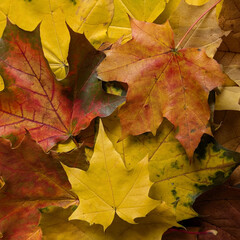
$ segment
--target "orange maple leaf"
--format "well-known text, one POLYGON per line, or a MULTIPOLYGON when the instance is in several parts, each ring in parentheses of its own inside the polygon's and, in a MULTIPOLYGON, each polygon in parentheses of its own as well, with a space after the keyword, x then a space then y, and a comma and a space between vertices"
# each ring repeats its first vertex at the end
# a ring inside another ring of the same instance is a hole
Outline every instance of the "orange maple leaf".
POLYGON ((162 25, 131 20, 132 32, 132 40, 123 45, 119 42, 114 44, 110 50, 105 51, 106 57, 100 65, 98 69, 98 75, 105 81, 118 81, 127 83, 129 87, 127 97, 126 104, 121 107, 119 114, 122 127, 122 139, 129 135, 136 135, 150 131, 155 134, 164 117, 173 123, 176 129, 176 137, 184 147, 190 159, 198 144, 203 133, 211 134, 211 130, 209 124, 210 110, 208 104, 208 95, 211 90, 218 86, 222 85, 228 78, 222 71, 218 63, 207 56, 204 50, 192 48, 177 50, 174 43, 173 32, 168 22, 162 25))

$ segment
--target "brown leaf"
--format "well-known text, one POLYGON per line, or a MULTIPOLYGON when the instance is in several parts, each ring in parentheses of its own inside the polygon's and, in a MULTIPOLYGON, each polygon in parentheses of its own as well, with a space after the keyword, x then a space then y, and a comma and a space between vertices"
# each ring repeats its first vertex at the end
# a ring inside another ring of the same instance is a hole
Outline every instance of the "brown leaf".
POLYGON ((201 231, 212 229, 216 229, 218 233, 216 236, 212 235, 199 235, 198 240, 240 240, 240 189, 231 187, 226 185, 222 185, 215 188, 201 195, 196 201, 194 205, 194 209, 202 216, 202 227, 201 231))
POLYGON ((221 12, 219 18, 219 23, 220 27, 224 30, 232 30, 234 34, 235 35, 239 36, 240 32, 239 26, 240 24, 240 1, 238 0, 224 0, 221 12))
POLYGON ((227 148, 234 151, 240 152, 240 112, 238 111, 216 111, 215 114, 214 121, 218 126, 220 123, 220 126, 216 131, 214 134, 215 139, 222 145, 227 148))

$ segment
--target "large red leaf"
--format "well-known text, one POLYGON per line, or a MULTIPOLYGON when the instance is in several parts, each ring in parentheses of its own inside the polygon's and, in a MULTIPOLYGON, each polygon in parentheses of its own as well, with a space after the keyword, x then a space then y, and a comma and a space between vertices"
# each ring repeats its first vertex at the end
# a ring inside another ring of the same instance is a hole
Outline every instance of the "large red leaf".
POLYGON ((36 142, 32 140, 28 133, 18 148, 12 148, 9 140, 0 138, 0 175, 2 178, 4 185, 0 190, 0 235, 2 234, 4 240, 18 240, 29 239, 36 240, 41 239, 41 230, 38 226, 40 219, 40 215, 39 208, 44 208, 48 206, 54 206, 67 207, 78 202, 75 195, 70 191, 71 187, 66 175, 60 163, 51 156, 51 154, 46 154, 36 142))
POLYGON ((66 140, 69 136, 76 135, 83 129, 87 127, 92 119, 98 116, 104 117, 110 115, 118 105, 124 101, 124 98, 111 95, 104 92, 101 87, 101 83, 96 77, 94 73, 96 67, 103 58, 103 53, 96 51, 88 42, 83 35, 78 34, 71 32, 72 36, 69 52, 70 74, 69 78, 61 83, 56 82, 54 75, 51 71, 42 51, 38 29, 33 32, 26 32, 13 25, 8 23, 0 43, 0 72, 4 79, 6 87, 0 94, 0 135, 10 138, 14 142, 19 142, 24 135, 25 129, 29 130, 34 139, 38 141, 45 150, 49 150, 55 143, 61 140, 66 140))
POLYGON ((122 138, 125 138, 128 134, 137 135, 149 131, 155 133, 164 116, 171 121, 177 130, 176 137, 186 149, 187 154, 191 157, 200 140, 203 133, 212 134, 208 122, 210 114, 209 108, 207 100, 209 91, 218 86, 224 83, 227 78, 222 72, 216 61, 208 57, 203 50, 195 48, 176 50, 173 38, 173 32, 168 22, 163 25, 159 25, 132 20, 132 40, 122 46, 118 43, 113 45, 111 49, 105 52, 107 56, 98 69, 99 76, 105 81, 118 81, 127 83, 129 87, 126 104, 120 110, 119 116, 121 121, 122 129, 122 138))

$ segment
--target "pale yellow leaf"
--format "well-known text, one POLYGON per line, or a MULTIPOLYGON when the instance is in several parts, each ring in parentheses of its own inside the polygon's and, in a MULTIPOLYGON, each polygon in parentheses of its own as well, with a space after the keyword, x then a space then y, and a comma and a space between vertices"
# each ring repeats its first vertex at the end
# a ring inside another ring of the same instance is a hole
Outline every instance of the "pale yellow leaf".
POLYGON ((148 196, 149 187, 153 184, 149 181, 148 164, 147 156, 137 164, 134 169, 128 171, 125 167, 120 155, 114 148, 112 142, 106 137, 101 121, 97 138, 93 155, 90 161, 90 166, 87 172, 77 169, 65 167, 64 168, 67 174, 73 190, 78 196, 80 200, 80 204, 76 210, 71 216, 70 219, 79 219, 87 221, 91 224, 96 223, 103 225, 104 229, 105 229, 112 223, 115 213, 124 220, 130 223, 135 223, 134 219, 138 217, 142 217, 157 206, 160 202, 152 200, 148 196))
POLYGON ((42 21, 40 28, 41 38, 42 43, 45 57, 48 59, 50 66, 52 70, 56 75, 57 79, 62 80, 67 76, 69 68, 67 60, 68 52, 68 48, 70 41, 70 35, 67 27, 65 23, 65 17, 60 9, 59 9, 46 15, 42 21))

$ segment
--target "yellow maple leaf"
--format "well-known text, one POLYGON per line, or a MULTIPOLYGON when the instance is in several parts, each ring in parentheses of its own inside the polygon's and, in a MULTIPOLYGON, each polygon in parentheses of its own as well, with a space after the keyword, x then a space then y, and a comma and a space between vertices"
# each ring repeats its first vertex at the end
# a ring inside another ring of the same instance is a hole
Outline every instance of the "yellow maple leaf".
POLYGON ((87 221, 91 224, 96 223, 103 225, 105 230, 112 222, 116 213, 122 219, 130 223, 135 223, 134 218, 143 217, 160 203, 148 197, 148 191, 152 184, 149 179, 148 166, 148 160, 147 156, 136 164, 135 168, 131 170, 126 169, 119 153, 114 149, 113 145, 106 135, 101 122, 100 123, 99 131, 96 142, 93 155, 90 161, 90 166, 87 172, 74 168, 64 167, 67 174, 73 190, 78 196, 80 200, 80 204, 76 210, 71 216, 70 219, 79 219, 87 221))
POLYGON ((103 120, 107 135, 112 142, 115 148, 121 156, 127 168, 132 169, 147 153, 149 157, 149 174, 151 181, 155 182, 150 189, 150 197, 164 201, 176 211, 177 221, 179 221, 197 216, 197 213, 192 209, 192 205, 197 196, 213 186, 224 182, 238 164, 240 160, 240 155, 225 149, 215 142, 210 141, 210 137, 201 143, 200 150, 195 152, 192 164, 190 164, 184 149, 175 137, 173 125, 165 119, 157 131, 156 136, 153 136, 152 133, 147 133, 137 136, 130 136, 121 141, 118 141, 121 135, 121 128, 119 120, 115 113, 103 120))

